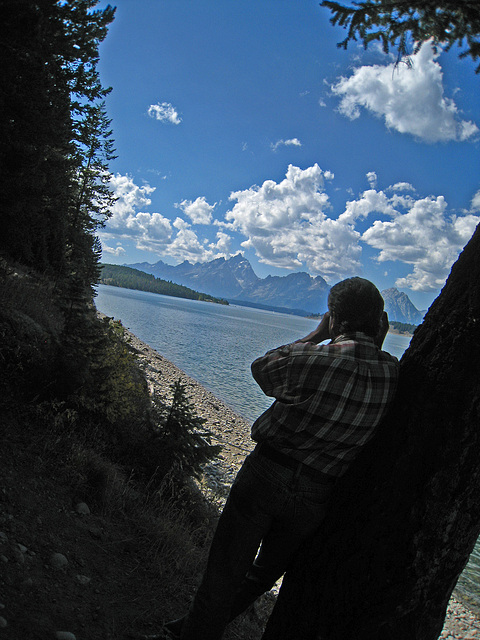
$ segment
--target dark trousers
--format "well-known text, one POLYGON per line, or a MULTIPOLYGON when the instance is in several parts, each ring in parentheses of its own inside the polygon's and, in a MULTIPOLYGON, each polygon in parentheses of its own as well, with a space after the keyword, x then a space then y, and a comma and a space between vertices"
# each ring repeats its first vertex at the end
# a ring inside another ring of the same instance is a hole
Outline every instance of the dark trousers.
POLYGON ((248 607, 259 595, 269 590, 284 573, 292 557, 303 542, 317 530, 325 515, 327 502, 333 485, 320 483, 306 473, 304 465, 296 462, 287 467, 262 455, 257 449, 247 457, 237 476, 219 521, 212 543, 205 573, 190 610, 182 622, 180 636, 181 640, 220 640, 227 623, 248 607))

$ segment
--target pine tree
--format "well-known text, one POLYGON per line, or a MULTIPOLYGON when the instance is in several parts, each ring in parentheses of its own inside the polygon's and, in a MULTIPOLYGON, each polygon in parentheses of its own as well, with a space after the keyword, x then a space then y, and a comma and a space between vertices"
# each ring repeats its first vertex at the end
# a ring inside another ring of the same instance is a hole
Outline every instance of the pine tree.
POLYGON ((84 289, 91 294, 90 288, 98 274, 95 229, 105 222, 112 199, 108 192, 108 163, 113 157, 110 129, 103 102, 110 90, 102 87, 97 69, 99 45, 106 35, 108 25, 113 19, 115 10, 108 6, 102 10, 92 10, 98 0, 40 0, 33 2, 22 0, 0 0, 2 20, 0 24, 0 53, 3 65, 0 93, 0 254, 27 266, 52 275, 59 280, 83 278, 84 289))
POLYGON ((212 433, 204 427, 206 420, 197 415, 187 397, 184 385, 179 378, 172 386, 173 396, 171 404, 159 425, 158 438, 162 444, 163 450, 172 466, 175 473, 184 478, 188 476, 200 477, 201 473, 201 468, 203 464, 217 455, 222 447, 211 444, 212 433))
POLYGON ((0 52, 2 63, 0 97, 0 218, 2 230, 0 237, 0 250, 3 254, 40 271, 55 272, 64 268, 65 225, 64 220, 70 186, 70 100, 68 88, 62 78, 62 68, 55 51, 55 34, 58 29, 56 17, 57 9, 53 0, 45 0, 39 3, 9 0, 2 0, 0 4, 2 19, 0 26, 0 52))

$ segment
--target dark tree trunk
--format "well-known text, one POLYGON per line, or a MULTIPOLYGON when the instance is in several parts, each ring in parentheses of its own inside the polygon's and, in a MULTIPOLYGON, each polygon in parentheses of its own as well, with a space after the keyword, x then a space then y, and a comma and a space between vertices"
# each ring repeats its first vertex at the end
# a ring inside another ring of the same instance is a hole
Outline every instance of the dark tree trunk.
POLYGON ((450 595, 480 533, 480 225, 455 265, 444 288, 413 337, 410 347, 402 359, 399 391, 393 407, 376 436, 337 486, 328 518, 318 536, 305 547, 285 577, 278 599, 262 640, 435 640, 441 632, 450 595))

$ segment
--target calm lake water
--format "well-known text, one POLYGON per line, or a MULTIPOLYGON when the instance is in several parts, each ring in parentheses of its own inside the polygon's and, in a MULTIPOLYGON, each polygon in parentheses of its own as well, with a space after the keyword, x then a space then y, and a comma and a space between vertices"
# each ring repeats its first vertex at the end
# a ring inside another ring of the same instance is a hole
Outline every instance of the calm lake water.
MULTIPOLYGON (((233 305, 226 306, 103 285, 99 285, 96 305, 98 310, 120 321, 138 337, 180 368, 226 403, 237 413, 251 422, 271 404, 272 400, 264 396, 251 376, 250 365, 254 359, 274 347, 291 342, 309 333, 317 325, 316 321, 301 317, 233 305)), ((478 542, 468 565, 458 583, 457 590, 465 601, 469 602, 473 609, 480 611, 480 546, 478 542)), ((384 349, 399 358, 409 345, 410 337, 389 333, 385 340, 384 349)))

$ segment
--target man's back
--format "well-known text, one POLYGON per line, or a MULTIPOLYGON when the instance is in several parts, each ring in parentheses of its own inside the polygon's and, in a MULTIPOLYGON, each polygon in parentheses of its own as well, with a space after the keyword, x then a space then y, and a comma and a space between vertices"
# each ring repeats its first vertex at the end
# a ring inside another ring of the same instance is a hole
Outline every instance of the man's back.
POLYGON ((269 352, 252 364, 252 373, 263 391, 276 400, 270 408, 256 420, 252 429, 252 437, 259 442, 268 441, 269 445, 325 474, 336 477, 340 476, 355 457, 360 447, 368 441, 394 395, 398 373, 398 362, 396 358, 378 348, 371 338, 360 332, 339 336, 328 345, 319 345, 309 342, 299 342, 284 346, 269 352))

